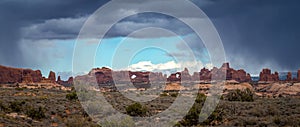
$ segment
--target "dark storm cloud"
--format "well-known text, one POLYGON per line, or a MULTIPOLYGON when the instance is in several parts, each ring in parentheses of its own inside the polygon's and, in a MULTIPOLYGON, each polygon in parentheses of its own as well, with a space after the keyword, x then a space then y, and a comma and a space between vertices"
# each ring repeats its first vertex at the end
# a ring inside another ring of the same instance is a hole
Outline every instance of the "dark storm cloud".
MULTIPOLYGON (((297 70, 300 66, 300 60, 297 53, 300 46, 300 15, 298 14, 300 11, 298 0, 198 0, 191 0, 196 4, 210 17, 217 29, 222 39, 227 55, 227 60, 236 68, 243 68, 252 73, 257 73, 263 67, 269 67, 279 71, 288 70, 297 70)), ((86 18, 99 7, 107 1, 62 0, 42 1, 36 0, 1 0, 0 5, 0 64, 16 66, 21 66, 25 64, 19 49, 19 44, 21 39, 29 39, 33 40, 44 39, 70 39, 75 38, 86 18)), ((175 20, 167 16, 151 14, 145 15, 140 14, 132 16, 117 24, 111 30, 110 37, 124 36, 139 28, 151 26, 165 27, 183 34, 187 34, 192 31, 188 30, 175 20)), ((164 8, 157 5, 162 1, 131 2, 127 0, 120 0, 120 4, 126 6, 138 6, 141 8, 164 8)), ((181 13, 182 17, 192 19, 195 15, 186 8, 180 8, 180 5, 169 5, 174 8, 174 12, 181 13)), ((195 43, 188 44, 201 54, 203 52, 198 48, 203 44, 195 43)), ((130 13, 131 10, 117 10, 112 8, 111 13, 116 14, 119 12, 130 13)), ((111 22, 110 15, 105 15, 103 18, 109 23, 111 22)))
POLYGON ((277 71, 294 70, 300 68, 300 61, 298 53, 300 46, 300 16, 299 14, 300 10, 299 6, 300 2, 296 0, 282 1, 284 0, 263 0, 265 1, 257 0, 246 1, 232 0, 216 0, 215 2, 202 8, 212 20, 220 34, 226 51, 228 60, 236 67, 245 68, 252 73, 259 73, 256 71, 264 66, 279 70, 277 71))
MULTIPOLYGON (((130 16, 125 18, 118 23, 116 24, 107 32, 106 37, 113 37, 120 36, 125 37, 132 33, 133 32, 144 28, 151 27, 159 28, 168 30, 169 31, 174 32, 174 34, 181 35, 185 35, 189 34, 193 32, 191 28, 190 28, 185 24, 177 19, 177 18, 165 15, 164 14, 154 13, 150 12, 152 13, 142 13, 135 15, 130 16)), ((156 33, 159 31, 152 31, 154 32, 140 33, 135 35, 138 35, 134 37, 139 38, 147 38, 160 37, 164 37, 169 36, 164 33, 156 33)))
POLYGON ((0 3, 0 43, 0 64, 15 66, 21 66, 26 63, 23 63, 23 58, 19 48, 19 42, 22 37, 21 28, 24 27, 29 26, 36 23, 41 23, 49 19, 54 19, 70 17, 77 17, 81 15, 91 14, 94 11, 106 1, 99 1, 91 0, 87 1, 83 0, 63 0, 65 1, 57 0, 46 1, 34 0, 2 0, 0 3))

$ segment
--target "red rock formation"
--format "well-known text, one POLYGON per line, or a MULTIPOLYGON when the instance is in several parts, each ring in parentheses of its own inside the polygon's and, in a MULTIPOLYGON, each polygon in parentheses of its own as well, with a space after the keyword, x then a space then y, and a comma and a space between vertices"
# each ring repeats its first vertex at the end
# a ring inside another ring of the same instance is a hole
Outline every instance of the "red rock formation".
POLYGON ((168 76, 164 75, 160 72, 150 72, 149 76, 150 80, 150 82, 161 82, 166 81, 167 77, 168 76))
POLYGON ((41 71, 39 70, 24 69, 18 68, 14 68, 2 66, 0 64, 0 83, 2 84, 6 84, 6 83, 10 84, 15 83, 53 83, 53 87, 55 82, 56 83, 63 85, 64 84, 73 83, 73 78, 71 78, 67 81, 62 81, 60 76, 59 75, 57 80, 56 82, 55 73, 51 71, 48 78, 42 77, 41 71))
POLYGON ((95 77, 96 75, 96 79, 98 84, 102 84, 113 83, 112 72, 112 70, 108 68, 104 67, 103 66, 100 70, 99 68, 93 70, 94 72, 95 77))
POLYGON ((297 80, 300 81, 300 70, 298 70, 297 75, 297 80))
POLYGON ((178 73, 171 74, 167 79, 168 82, 180 82, 181 80, 181 73, 180 72, 176 72, 178 73))
POLYGON ((69 77, 69 79, 67 81, 68 84, 73 84, 74 80, 73 77, 69 77))
POLYGON ((209 69, 204 68, 200 70, 200 80, 211 80, 211 71, 207 70, 209 69))
POLYGON ((229 63, 223 63, 223 64, 220 69, 226 70, 230 69, 229 63))
POLYGON ((251 81, 251 77, 249 73, 247 73, 242 69, 240 70, 235 71, 237 70, 231 70, 231 74, 232 78, 230 78, 239 82, 247 82, 251 81))
POLYGON ((0 66, 0 83, 13 83, 30 82, 40 82, 42 80, 42 76, 41 71, 38 70, 34 71, 30 69, 21 69, 8 67, 2 66, 0 66))
POLYGON ((189 73, 188 69, 187 68, 183 68, 185 69, 181 72, 181 77, 180 77, 182 81, 191 81, 192 77, 189 73))
POLYGON ((289 72, 288 71, 286 81, 292 81, 292 74, 293 73, 289 72))
MULTIPOLYGON (((163 81, 166 79, 166 75, 161 74, 163 73, 149 72, 140 72, 122 71, 112 71, 111 69, 103 67, 104 68, 100 68, 92 69, 89 74, 91 76, 95 75, 96 79, 98 84, 103 84, 114 83, 114 81, 117 81, 119 83, 125 83, 132 82, 133 84, 140 83, 149 84, 151 80, 152 81, 156 82, 157 81, 163 81)), ((83 79, 83 77, 79 77, 82 79, 83 79)), ((77 76, 76 79, 78 79, 77 76)))
POLYGON ((55 72, 51 71, 50 70, 48 77, 48 81, 49 79, 51 83, 55 83, 56 81, 56 76, 55 72))
POLYGON ((199 81, 200 79, 200 72, 194 72, 192 76, 192 81, 199 81))
POLYGON ((129 76, 131 80, 132 83, 150 83, 149 76, 150 72, 129 72, 129 76))
POLYGON ((57 83, 63 86, 68 87, 73 86, 73 77, 68 77, 70 78, 66 81, 61 80, 60 76, 58 76, 58 79, 56 83, 57 83))
POLYGON ((42 80, 42 75, 40 70, 32 71, 34 70, 27 69, 23 69, 22 72, 23 77, 22 82, 28 83, 39 82, 42 80))
POLYGON ((155 81, 159 80, 163 80, 164 79, 162 73, 142 72, 121 71, 112 71, 111 69, 103 67, 104 68, 99 68, 93 69, 90 72, 88 76, 82 76, 76 77, 76 80, 81 80, 86 81, 93 80, 91 79, 93 76, 95 77, 97 82, 100 87, 104 86, 108 86, 113 85, 116 83, 127 83, 131 82, 136 88, 148 88, 151 86, 150 81, 150 74, 152 75, 151 79, 155 81))
POLYGON ((213 77, 213 80, 236 80, 238 82, 247 82, 251 81, 251 77, 250 74, 246 73, 245 71, 241 69, 242 70, 235 70, 231 68, 230 69, 229 63, 224 63, 219 69, 215 67, 210 71, 209 70, 205 68, 201 69, 200 74, 200 80, 204 80, 208 81, 212 79, 213 77))
POLYGON ((271 70, 269 69, 263 69, 261 73, 260 71, 259 81, 279 81, 279 76, 278 72, 276 72, 273 74, 271 74, 271 70))
POLYGON ((57 82, 58 84, 62 84, 64 82, 62 81, 60 76, 58 76, 57 82))
POLYGON ((183 68, 185 69, 181 72, 178 72, 170 75, 167 79, 168 82, 173 82, 188 81, 192 81, 190 80, 195 79, 194 81, 199 80, 199 73, 198 75, 194 73, 194 75, 192 76, 190 75, 188 70, 187 68, 183 68), (198 76, 198 80, 197 78, 198 76))
POLYGON ((150 77, 150 72, 129 72, 130 81, 131 81, 133 85, 137 88, 150 88, 151 84, 150 83, 149 75, 150 77))

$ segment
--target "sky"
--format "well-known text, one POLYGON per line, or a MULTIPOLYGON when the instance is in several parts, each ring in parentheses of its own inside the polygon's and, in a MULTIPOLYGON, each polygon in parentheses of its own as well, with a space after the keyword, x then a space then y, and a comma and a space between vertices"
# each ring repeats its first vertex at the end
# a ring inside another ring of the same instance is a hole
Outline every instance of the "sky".
MULTIPOLYGON (((196 5, 203 10, 210 19, 216 28, 223 43, 226 55, 226 60, 230 63, 232 67, 238 69, 242 68, 253 75, 257 75, 262 68, 270 68, 275 71, 297 71, 300 67, 300 61, 298 53, 300 45, 300 9, 298 0, 196 0, 190 0, 196 5)), ((85 22, 96 10, 110 1, 103 0, 99 1, 93 0, 86 1, 82 0, 53 0, 49 1, 33 0, 0 0, 0 64, 7 66, 26 68, 38 69, 42 70, 43 75, 47 76, 50 70, 61 73, 61 75, 68 74, 72 71, 72 61, 74 48, 76 41, 78 35, 85 22)), ((109 66, 113 65, 113 57, 120 45, 124 44, 121 52, 117 58, 126 58, 131 60, 126 67, 117 65, 111 68, 123 69, 148 70, 163 70, 182 69, 182 66, 186 66, 191 64, 189 60, 190 50, 196 57, 196 61, 204 67, 211 68, 209 53, 200 38, 195 35, 194 31, 176 18, 161 14, 153 13, 144 13, 127 17, 113 26, 105 36, 100 45, 96 43, 92 43, 94 38, 88 38, 85 47, 98 47, 95 57, 95 67, 109 66), (137 49, 140 43, 144 45, 149 43, 158 44, 160 47, 166 45, 168 52, 155 48, 148 48, 130 57, 125 53, 131 49, 137 49), (165 30, 150 29, 134 34, 133 32, 148 27, 157 27, 162 28, 165 30), (183 59, 185 62, 179 63, 175 58, 183 59), (185 44, 190 48, 183 48, 185 44), (173 31, 170 33, 165 31, 173 31), (186 43, 182 43, 184 39, 186 43), (179 36, 172 36, 176 34, 179 36)), ((189 8, 182 8, 177 3, 171 4, 167 7, 160 6, 161 1, 151 0, 140 1, 136 2, 127 0, 119 0, 119 6, 110 9, 108 15, 102 15, 101 19, 109 24, 113 19, 114 16, 124 13, 131 13, 137 10, 124 9, 123 6, 137 6, 141 8, 173 8, 175 13, 182 13, 181 16, 192 21, 197 12, 189 11, 189 8)), ((104 27, 108 24, 100 24, 104 27)))

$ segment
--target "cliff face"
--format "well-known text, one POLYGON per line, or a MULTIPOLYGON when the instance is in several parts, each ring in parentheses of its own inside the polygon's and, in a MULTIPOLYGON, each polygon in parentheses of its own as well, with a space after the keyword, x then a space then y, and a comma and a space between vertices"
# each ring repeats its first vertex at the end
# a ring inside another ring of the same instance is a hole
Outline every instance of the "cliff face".
POLYGON ((298 70, 297 75, 297 81, 300 81, 300 70, 298 70))
POLYGON ((204 68, 200 70, 200 80, 206 80, 208 81, 212 79, 222 79, 231 80, 235 80, 239 82, 247 82, 251 81, 251 77, 250 74, 246 73, 247 72, 242 69, 238 70, 234 70, 232 67, 231 69, 229 63, 224 63, 219 69, 215 67, 211 70, 204 68))
POLYGON ((68 84, 73 84, 73 78, 69 78, 69 80, 67 81, 62 81, 59 76, 58 79, 56 82, 56 76, 55 72, 51 71, 50 72, 48 78, 43 77, 41 71, 39 70, 24 69, 20 68, 15 68, 3 66, 0 65, 0 84, 4 84, 23 83, 49 83, 68 84))
POLYGON ((293 80, 292 77, 292 73, 290 72, 288 72, 287 76, 286 81, 292 81, 293 80))
POLYGON ((0 83, 19 83, 23 82, 28 83, 37 82, 41 82, 42 78, 42 75, 40 70, 36 70, 36 71, 29 69, 23 69, 13 68, 2 66, 0 66, 0 83))
POLYGON ((181 73, 180 72, 176 72, 178 73, 171 74, 167 79, 168 82, 177 82, 181 81, 181 73))
POLYGON ((56 76, 55 72, 51 71, 49 73, 48 80, 50 80, 50 82, 55 83, 56 81, 56 76))
POLYGON ((270 69, 266 68, 267 69, 263 69, 260 73, 259 77, 259 81, 279 81, 279 76, 278 72, 276 72, 273 74, 272 74, 270 69))
POLYGON ((214 79, 218 79, 235 80, 238 82, 247 82, 251 81, 251 79, 250 74, 248 74, 243 70, 235 70, 231 68, 230 69, 229 63, 224 63, 219 69, 215 67, 211 70, 204 68, 199 72, 194 72, 194 74, 190 76, 188 69, 186 68, 181 72, 179 72, 172 74, 168 77, 167 76, 157 72, 142 72, 120 71, 112 71, 111 69, 103 67, 104 68, 98 68, 92 69, 88 75, 76 77, 77 79, 85 81, 90 81, 90 82, 96 79, 96 82, 100 85, 109 84, 114 84, 114 80, 120 82, 131 82, 134 84, 141 83, 145 84, 149 84, 151 82, 162 81, 175 82, 179 82, 183 80, 188 81, 197 81, 204 80, 208 81, 212 80, 212 75, 214 79), (94 77, 95 79, 93 79, 93 75, 94 77))

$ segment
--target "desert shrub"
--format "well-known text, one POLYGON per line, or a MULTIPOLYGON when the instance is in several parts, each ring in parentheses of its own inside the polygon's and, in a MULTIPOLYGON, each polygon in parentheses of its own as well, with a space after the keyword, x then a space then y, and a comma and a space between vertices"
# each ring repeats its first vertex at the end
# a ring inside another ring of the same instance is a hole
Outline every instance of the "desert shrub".
MULTIPOLYGON (((217 106, 217 108, 210 114, 206 120, 201 123, 199 123, 199 118, 200 116, 201 110, 206 99, 206 95, 201 93, 199 93, 192 108, 190 109, 188 113, 184 118, 184 119, 179 122, 176 126, 195 126, 200 124, 201 125, 216 125, 216 123, 220 123, 223 120, 224 112, 223 108, 221 106, 217 106)), ((201 115, 206 116, 208 115, 206 114, 201 114, 201 115)))
POLYGON ((127 107, 126 108, 127 115, 128 114, 132 116, 146 116, 146 115, 148 111, 148 109, 139 103, 135 103, 131 105, 130 105, 127 107))
POLYGON ((26 114, 27 116, 32 118, 35 119, 41 119, 45 117, 45 112, 43 108, 41 107, 40 107, 37 109, 30 107, 29 107, 26 112, 26 114))
POLYGON ((7 109, 6 105, 0 100, 0 111, 6 111, 7 109))
POLYGON ((217 107, 216 110, 214 110, 211 114, 206 120, 201 123, 203 125, 216 125, 216 123, 220 123, 223 119, 224 113, 223 108, 219 107, 217 107))
POLYGON ((67 94, 66 97, 68 100, 77 100, 78 99, 77 95, 75 91, 72 92, 67 94))
POLYGON ((193 106, 189 111, 187 115, 185 116, 183 120, 179 122, 180 125, 185 126, 191 126, 196 125, 198 124, 199 116, 200 112, 198 111, 197 107, 193 106))
POLYGON ((202 93, 199 93, 196 98, 195 102, 197 103, 201 103, 205 101, 206 99, 206 95, 202 93))
POLYGON ((15 102, 11 102, 9 106, 10 109, 14 112, 18 112, 22 111, 22 105, 26 104, 25 103, 25 101, 13 101, 15 102))
POLYGON ((178 95, 178 93, 171 93, 170 96, 173 97, 177 97, 178 95))
POLYGON ((253 102, 254 100, 253 96, 254 96, 253 92, 248 88, 244 90, 243 91, 238 89, 234 91, 229 92, 227 96, 228 101, 236 101, 249 102, 253 102))
POLYGON ((27 88, 23 87, 25 88, 16 87, 15 90, 20 91, 22 91, 27 88))
POLYGON ((175 125, 178 126, 190 126, 197 125, 199 122, 199 117, 201 110, 202 107, 205 101, 206 97, 204 94, 200 93, 199 93, 196 98, 195 102, 191 109, 190 109, 188 113, 184 118, 184 119, 177 124, 175 125))
POLYGON ((281 123, 281 121, 279 117, 277 116, 276 115, 273 119, 273 122, 278 125, 282 124, 281 123))

